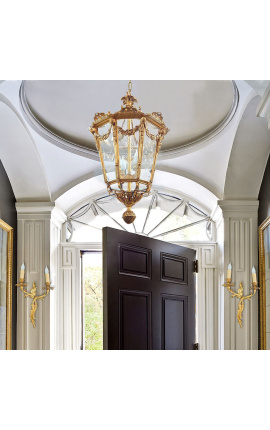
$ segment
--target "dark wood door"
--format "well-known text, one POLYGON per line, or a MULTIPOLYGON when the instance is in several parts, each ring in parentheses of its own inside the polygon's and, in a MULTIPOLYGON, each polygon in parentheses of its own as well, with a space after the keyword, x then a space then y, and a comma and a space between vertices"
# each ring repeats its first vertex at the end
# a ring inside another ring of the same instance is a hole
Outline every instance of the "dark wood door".
POLYGON ((195 278, 194 269, 195 251, 190 249, 143 236, 125 232, 106 227, 103 231, 103 270, 104 310, 103 323, 104 349, 115 350, 121 349, 128 350, 141 350, 154 349, 177 350, 194 349, 195 335, 195 278))

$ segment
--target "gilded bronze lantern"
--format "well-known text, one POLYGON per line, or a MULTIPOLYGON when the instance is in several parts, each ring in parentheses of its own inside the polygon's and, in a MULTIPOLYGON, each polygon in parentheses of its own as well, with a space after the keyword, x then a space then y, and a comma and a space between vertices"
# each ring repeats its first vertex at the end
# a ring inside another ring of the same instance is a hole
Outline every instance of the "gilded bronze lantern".
POLYGON ((99 152, 104 178, 109 194, 115 194, 118 200, 124 204, 127 208, 123 215, 124 221, 129 224, 135 221, 136 216, 131 208, 144 196, 149 195, 154 177, 156 163, 158 154, 164 137, 169 131, 164 122, 161 113, 155 112, 146 114, 142 112, 140 107, 136 108, 133 103, 138 103, 136 98, 131 93, 131 82, 129 82, 128 90, 125 96, 121 99, 123 103, 121 110, 115 113, 96 113, 94 119, 93 123, 89 130, 94 136, 97 148, 99 152))

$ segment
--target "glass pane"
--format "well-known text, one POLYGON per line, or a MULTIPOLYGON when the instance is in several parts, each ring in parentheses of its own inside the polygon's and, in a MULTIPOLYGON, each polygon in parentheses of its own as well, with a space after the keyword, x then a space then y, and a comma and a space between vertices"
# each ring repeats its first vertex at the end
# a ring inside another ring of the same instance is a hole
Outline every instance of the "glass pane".
POLYGON ((137 232, 140 233, 142 232, 145 221, 150 203, 152 199, 152 193, 150 196, 144 197, 134 206, 132 210, 136 213, 136 218, 134 222, 135 227, 137 232))
POLYGON ((103 350, 103 296, 102 273, 102 252, 90 252, 83 254, 83 275, 84 297, 84 324, 85 346, 86 350, 103 350))
POLYGON ((206 221, 191 227, 188 227, 182 230, 176 231, 178 232, 169 233, 163 236, 159 236, 157 239, 168 241, 176 242, 179 241, 207 241, 209 240, 206 233, 206 221))
POLYGON ((140 178, 144 180, 149 181, 151 177, 151 173, 153 165, 154 156, 156 149, 156 140, 150 138, 145 134, 144 140, 143 151, 142 163, 141 170, 141 174, 140 178))
MULTIPOLYGON (((156 198, 153 201, 153 196, 156 192, 152 191, 150 195, 141 199, 132 209, 135 212, 136 218, 133 224, 129 225, 124 222, 122 218, 123 213, 126 209, 124 205, 114 196, 110 195, 105 196, 96 200, 97 204, 113 218, 118 224, 115 223, 110 217, 106 215, 97 207, 95 215, 90 207, 89 203, 73 214, 77 221, 83 222, 93 227, 97 227, 101 228, 107 226, 114 228, 123 229, 133 233, 142 233, 151 201, 152 207, 147 220, 143 234, 153 237, 166 232, 165 239, 169 241, 183 241, 187 240, 196 241, 207 241, 211 240, 210 229, 206 230, 206 226, 209 225, 209 221, 203 221, 207 215, 199 209, 189 203, 182 200, 180 198, 162 193, 158 193, 156 198), (168 234, 167 231, 187 226, 182 230, 168 234), (204 222, 188 228, 188 225, 198 221, 204 222), (172 210, 174 214, 169 215, 172 210), (156 227, 161 222, 160 226, 156 227)), ((88 242, 101 240, 101 231, 90 229, 72 221, 76 229, 73 235, 72 241, 88 242), (83 227, 83 233, 78 232, 83 227)), ((161 239, 162 235, 156 238, 161 239)))
MULTIPOLYGON (((135 231, 134 228, 132 224, 126 224, 123 219, 122 216, 124 212, 126 209, 126 207, 122 205, 122 210, 114 212, 113 211, 110 215, 122 226, 123 226, 123 230, 126 230, 132 233, 136 232, 135 231)), ((121 205, 120 201, 119 204, 121 205)), ((116 224, 115 227, 113 228, 116 228, 116 224)), ((136 214, 137 216, 137 213, 136 214)), ((120 230, 120 227, 119 228, 120 230)))
MULTIPOLYGON (((160 201, 158 207, 164 208, 164 205, 166 205, 167 212, 163 211, 164 215, 163 219, 173 210, 175 211, 157 227, 150 236, 155 236, 162 233, 175 229, 186 226, 195 222, 202 220, 207 216, 200 211, 194 211, 191 207, 189 203, 179 201, 172 201, 172 199, 166 196, 162 196, 158 195, 158 202, 160 201)), ((209 240, 209 239, 205 230, 204 236, 209 240)), ((182 238, 178 240, 183 240, 182 238)), ((203 238, 199 240, 204 240, 203 238)), ((196 232, 196 229, 193 231, 196 232)))
POLYGON ((6 350, 6 299, 7 299, 6 295, 7 285, 7 245, 8 233, 0 228, 0 350, 6 350))
POLYGON ((266 228, 263 233, 264 237, 264 255, 265 273, 265 280, 266 282, 269 278, 270 280, 270 248, 269 241, 270 243, 269 236, 270 228, 266 228))
POLYGON ((136 178, 137 176, 138 147, 139 138, 139 134, 135 132, 135 135, 129 136, 124 136, 122 140, 119 143, 119 152, 120 174, 120 178, 123 179, 136 178))
POLYGON ((209 240, 212 240, 213 238, 213 226, 212 221, 208 221, 206 227, 206 233, 209 240))
POLYGON ((79 226, 75 221, 73 224, 75 229, 74 230, 72 237, 71 242, 79 242, 83 243, 88 242, 101 242, 102 240, 102 232, 101 230, 97 230, 93 228, 86 226, 79 226))
POLYGON ((107 123, 102 127, 99 128, 99 134, 103 136, 107 135, 110 130, 109 136, 104 140, 100 141, 100 145, 103 157, 106 172, 108 181, 112 181, 116 178, 115 171, 115 163, 114 146, 113 133, 112 129, 111 124, 107 123))
POLYGON ((125 206, 119 202, 115 196, 110 195, 103 198, 98 199, 96 204, 92 203, 83 207, 81 211, 77 211, 71 216, 71 220, 74 230, 71 241, 74 242, 100 242, 102 239, 102 227, 109 227, 122 230, 125 228, 127 231, 135 232, 131 225, 128 229, 122 218, 122 215, 125 209, 125 206), (110 215, 107 215, 101 211, 103 210, 110 215), (120 225, 115 222, 116 220, 120 225))
POLYGON ((136 187, 136 183, 135 182, 131 182, 129 183, 125 182, 122 187, 123 190, 126 191, 134 191, 136 187))
MULTIPOLYGON (((110 216, 114 218, 123 228, 131 232, 134 232, 134 229, 132 225, 129 225, 125 223, 122 217, 123 213, 126 209, 126 207, 115 197, 117 196, 111 196, 111 198, 99 199, 97 200, 97 204, 103 209, 110 214, 110 216)), ((117 228, 117 226, 114 222, 113 228, 117 228)))
MULTIPOLYGON (((178 206, 183 202, 179 199, 164 195, 159 193, 155 202, 154 203, 153 209, 150 214, 147 224, 146 232, 148 233, 161 222, 162 222, 160 226, 155 229, 151 235, 151 236, 171 229, 176 227, 172 227, 172 223, 169 218, 163 222, 163 221, 168 215, 171 211, 175 210, 177 206, 178 206)), ((181 210, 183 212, 183 204, 181 210)))
POLYGON ((270 238, 269 236, 270 232, 270 228, 266 228, 263 232, 264 238, 264 246, 265 254, 269 252, 270 250, 270 238))

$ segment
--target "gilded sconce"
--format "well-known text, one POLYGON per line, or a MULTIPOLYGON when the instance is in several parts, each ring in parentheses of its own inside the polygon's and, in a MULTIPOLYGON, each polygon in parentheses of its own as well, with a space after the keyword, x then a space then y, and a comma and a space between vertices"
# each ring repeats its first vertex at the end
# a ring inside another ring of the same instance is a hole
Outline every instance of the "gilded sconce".
POLYGON ((30 314, 30 319, 33 326, 35 329, 36 322, 35 317, 36 319, 37 302, 39 299, 44 300, 45 297, 49 294, 50 290, 53 290, 53 287, 50 287, 51 283, 50 281, 49 270, 46 266, 45 271, 45 283, 46 287, 42 289, 46 290, 47 291, 43 294, 38 296, 37 293, 37 288, 35 283, 33 283, 32 288, 29 293, 25 288, 27 285, 24 281, 25 264, 22 264, 20 272, 20 277, 19 284, 15 285, 19 287, 24 294, 25 299, 26 298, 28 297, 32 299, 31 309, 30 314))
POLYGON ((233 298, 235 297, 239 299, 237 314, 237 319, 240 326, 242 329, 242 315, 244 308, 244 300, 251 300, 251 298, 255 295, 257 290, 259 289, 257 281, 256 272, 254 266, 252 269, 252 287, 249 289, 254 291, 250 294, 244 297, 243 289, 243 285, 241 281, 240 283, 237 292, 232 290, 231 287, 235 285, 231 281, 231 271, 232 267, 231 262, 228 266, 227 275, 227 282, 222 285, 226 287, 231 294, 232 299, 233 298))

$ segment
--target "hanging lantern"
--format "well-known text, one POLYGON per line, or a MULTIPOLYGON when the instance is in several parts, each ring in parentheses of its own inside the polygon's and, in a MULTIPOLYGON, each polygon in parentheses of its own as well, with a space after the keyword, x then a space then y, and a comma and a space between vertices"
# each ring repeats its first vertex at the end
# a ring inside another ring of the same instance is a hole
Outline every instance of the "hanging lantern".
POLYGON ((169 129, 165 126, 161 113, 157 112, 145 114, 141 112, 141 108, 136 108, 133 103, 138 103, 136 98, 131 95, 131 82, 129 80, 128 91, 122 99, 124 106, 121 106, 121 110, 113 114, 109 113, 95 113, 93 125, 89 129, 94 136, 97 148, 99 152, 104 178, 109 194, 115 194, 118 200, 124 204, 127 208, 123 215, 124 221, 129 224, 135 221, 136 216, 131 208, 144 196, 148 196, 150 192, 153 180, 157 158, 164 136, 168 133, 169 129))

